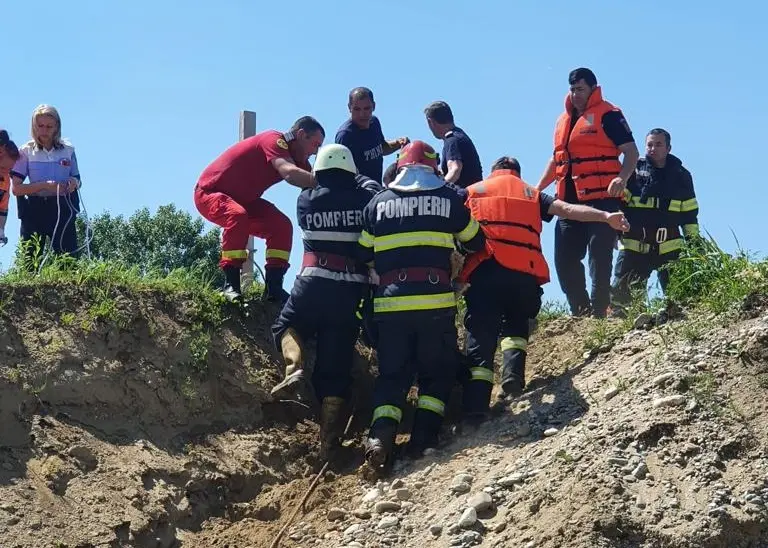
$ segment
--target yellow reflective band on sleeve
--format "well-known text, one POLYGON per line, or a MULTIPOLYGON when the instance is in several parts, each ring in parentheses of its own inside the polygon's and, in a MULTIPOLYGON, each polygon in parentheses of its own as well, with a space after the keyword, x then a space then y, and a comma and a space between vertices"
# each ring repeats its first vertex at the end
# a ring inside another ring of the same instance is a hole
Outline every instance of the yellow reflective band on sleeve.
POLYGON ((691 236, 698 235, 700 234, 699 225, 695 223, 691 224, 689 224, 683 225, 683 231, 686 236, 691 236))
POLYGON ((247 259, 247 250, 227 250, 221 252, 221 257, 227 259, 247 259))
POLYGON ((469 241, 476 236, 480 228, 479 224, 474 218, 470 218, 470 220, 466 227, 460 232, 456 234, 456 238, 461 242, 465 242, 469 241))
POLYGON ((470 367, 471 376, 471 380, 484 381, 488 382, 492 384, 493 382, 493 371, 484 367, 470 367))
POLYGON ((683 245, 683 239, 677 238, 659 244, 659 254, 663 254, 682 249, 683 245))
POLYGON ((358 240, 359 245, 369 248, 373 247, 374 243, 374 238, 371 234, 364 230, 363 229, 358 240))
POLYGON ((391 405, 383 405, 375 408, 373 414, 371 425, 377 420, 381 418, 389 418, 394 420, 399 423, 402 418, 402 411, 399 407, 391 405))
POLYGON ((504 337, 501 342, 501 351, 516 349, 523 351, 527 351, 527 339, 520 337, 504 337))
POLYGON ((290 257, 290 253, 289 251, 274 249, 267 249, 265 254, 266 258, 275 258, 284 260, 288 261, 290 257))
POLYGON ((689 212, 698 209, 698 203, 696 198, 692 198, 682 202, 681 208, 680 212, 689 212))
POLYGON ((380 252, 405 247, 426 246, 450 248, 454 248, 453 236, 447 233, 428 231, 417 231, 415 232, 407 232, 382 236, 378 236, 374 238, 374 248, 376 252, 380 252))
POLYGON ((640 253, 648 253, 650 250, 650 245, 642 242, 638 240, 626 238, 621 238, 618 242, 619 250, 625 250, 632 251, 640 253))
POLYGON ((423 395, 419 396, 417 408, 431 411, 441 416, 443 416, 445 412, 445 403, 435 397, 423 395))
POLYGON ((454 292, 429 295, 415 295, 392 297, 378 297, 374 299, 374 312, 394 312, 438 309, 456 307, 456 300, 454 292))
POLYGON ((698 203, 696 198, 692 198, 687 200, 670 200, 669 211, 674 212, 689 212, 698 209, 698 203))
POLYGON ((653 197, 648 199, 646 203, 642 203, 640 196, 635 196, 628 200, 628 207, 635 208, 650 209, 654 209, 658 207, 659 203, 657 198, 653 197))

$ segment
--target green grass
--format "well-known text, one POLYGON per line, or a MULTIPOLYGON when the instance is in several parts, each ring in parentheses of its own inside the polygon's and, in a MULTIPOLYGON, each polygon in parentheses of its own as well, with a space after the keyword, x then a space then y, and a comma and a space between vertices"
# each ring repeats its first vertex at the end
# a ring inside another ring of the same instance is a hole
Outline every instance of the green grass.
POLYGON ((716 314, 723 314, 734 310, 747 296, 768 291, 768 261, 757 258, 737 245, 737 251, 733 254, 726 253, 711 236, 706 236, 686 245, 679 259, 669 267, 671 277, 668 292, 669 297, 684 304, 702 307, 716 314))

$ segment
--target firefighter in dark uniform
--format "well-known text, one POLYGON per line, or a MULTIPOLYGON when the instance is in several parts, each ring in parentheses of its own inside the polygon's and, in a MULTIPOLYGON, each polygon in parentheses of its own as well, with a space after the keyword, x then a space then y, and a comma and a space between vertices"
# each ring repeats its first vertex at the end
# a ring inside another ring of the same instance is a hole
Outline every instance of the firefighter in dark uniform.
POLYGON ((318 151, 313 171, 318 186, 302 191, 298 199, 297 215, 304 246, 303 262, 292 291, 272 329, 276 343, 286 362, 286 378, 271 391, 274 397, 289 397, 299 389, 304 381, 304 344, 311 336, 317 340, 316 362, 312 376, 312 384, 317 398, 321 403, 321 458, 331 458, 342 434, 351 381, 351 371, 360 324, 356 312, 369 284, 368 267, 357 259, 357 244, 362 228, 363 210, 380 186, 356 181, 356 168, 349 148, 331 143, 318 151))
POLYGON ((615 268, 611 307, 613 316, 625 316, 627 306, 632 302, 631 288, 636 284, 644 289, 650 276, 656 269, 661 287, 665 292, 669 279, 669 271, 660 267, 677 259, 685 239, 695 238, 699 236, 698 215, 698 203, 694 190, 692 177, 679 158, 671 154, 671 136, 665 129, 656 128, 650 131, 646 138, 646 157, 639 160, 633 176, 629 180, 624 196, 623 209, 633 228, 619 240, 619 253, 615 268))
POLYGON ((460 196, 438 176, 435 150, 422 141, 415 141, 405 146, 398 160, 398 175, 390 186, 375 196, 365 209, 359 248, 362 259, 374 265, 379 281, 374 300, 374 316, 378 329, 378 354, 379 372, 374 391, 373 415, 369 436, 365 444, 367 461, 375 468, 389 465, 396 435, 409 388, 415 376, 420 390, 409 449, 414 456, 436 444, 445 409, 445 403, 455 382, 458 363, 456 350, 457 332, 455 324, 456 299, 450 280, 450 258, 456 242, 470 251, 482 249, 484 237, 477 222, 471 217, 460 196))
POLYGON ((542 285, 549 281, 549 269, 541 248, 540 234, 543 220, 549 222, 554 215, 584 222, 604 222, 616 231, 629 229, 624 215, 620 212, 609 213, 584 205, 570 204, 541 193, 521 180, 519 163, 515 158, 503 157, 494 163, 490 177, 467 188, 467 205, 473 218, 480 223, 486 241, 484 250, 467 256, 457 282, 470 285, 465 293, 466 313, 464 322, 467 333, 467 350, 471 365, 471 378, 464 390, 464 410, 470 421, 484 418, 488 410, 494 378, 494 356, 501 335, 502 366, 501 377, 502 397, 512 397, 522 393, 525 383, 525 364, 530 325, 528 320, 537 316, 541 305, 542 285))

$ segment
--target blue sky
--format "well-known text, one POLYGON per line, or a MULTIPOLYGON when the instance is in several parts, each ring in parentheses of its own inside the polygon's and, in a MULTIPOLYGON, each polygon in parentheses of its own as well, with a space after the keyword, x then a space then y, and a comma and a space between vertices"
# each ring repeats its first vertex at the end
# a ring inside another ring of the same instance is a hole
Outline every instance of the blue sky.
MULTIPOLYGON (((562 110, 568 72, 579 65, 594 69, 607 99, 623 109, 640 147, 648 129, 661 125, 672 133, 673 148, 693 174, 701 208, 701 223, 728 251, 736 248, 731 229, 744 247, 763 255, 768 248, 763 222, 766 176, 759 167, 765 156, 767 44, 764 27, 768 6, 755 2, 729 2, 726 10, 689 0, 671 3, 451 1, 369 3, 358 1, 272 3, 226 0, 214 4, 174 0, 118 2, 75 0, 65 3, 39 0, 32 8, 20 2, 3 4, 5 77, 0 103, 0 122, 20 144, 29 139, 29 116, 38 103, 55 104, 63 117, 63 133, 76 147, 84 184, 82 197, 91 216, 104 211, 129 215, 138 208, 172 203, 195 214, 192 189, 201 170, 237 138, 239 110, 257 111, 257 129, 287 129, 298 116, 311 113, 325 125, 328 143, 347 116, 346 99, 349 88, 362 85, 373 88, 385 134, 390 138, 405 135, 439 145, 430 135, 422 111, 429 102, 440 99, 450 102, 458 122, 473 139, 481 155, 486 176, 493 159, 510 153, 520 159, 524 178, 535 185, 551 153, 554 121, 562 110)), ((281 183, 265 195, 293 218, 298 189, 281 183)), ((562 298, 553 267, 553 225, 546 226, 543 243, 554 278, 545 288, 545 298, 562 298)), ((8 267, 19 234, 14 204, 6 231, 12 243, 0 251, 0 266, 8 267)), ((300 241, 295 233, 291 278, 300 260, 300 241)), ((257 241, 258 260, 263 263, 264 244, 257 241)))

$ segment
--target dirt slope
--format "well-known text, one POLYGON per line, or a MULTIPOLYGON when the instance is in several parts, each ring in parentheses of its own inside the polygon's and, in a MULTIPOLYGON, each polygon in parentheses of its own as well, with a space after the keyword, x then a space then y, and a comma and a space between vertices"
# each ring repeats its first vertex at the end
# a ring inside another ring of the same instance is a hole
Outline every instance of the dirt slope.
MULTIPOLYGON (((768 539, 768 312, 761 311, 725 326, 711 318, 699 318, 651 331, 631 331, 613 346, 604 324, 562 318, 542 327, 531 346, 529 374, 532 391, 515 401, 505 413, 474 431, 446 428, 446 443, 430 457, 399 464, 392 476, 374 486, 356 472, 355 448, 367 418, 366 395, 371 382, 364 374, 359 378, 360 400, 347 469, 326 474, 280 545, 288 547, 467 546, 573 546, 764 547, 768 539)), ((277 358, 270 341, 269 326, 274 310, 253 307, 248 319, 228 309, 216 330, 206 324, 212 313, 189 300, 158 292, 114 292, 107 310, 98 310, 74 290, 35 287, 0 294, 0 547, 268 547, 310 484, 316 463, 316 425, 310 413, 298 404, 269 402, 268 390, 277 379, 277 358)))

